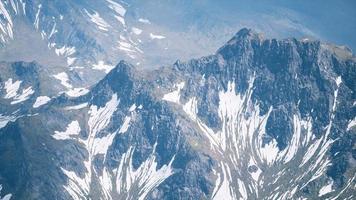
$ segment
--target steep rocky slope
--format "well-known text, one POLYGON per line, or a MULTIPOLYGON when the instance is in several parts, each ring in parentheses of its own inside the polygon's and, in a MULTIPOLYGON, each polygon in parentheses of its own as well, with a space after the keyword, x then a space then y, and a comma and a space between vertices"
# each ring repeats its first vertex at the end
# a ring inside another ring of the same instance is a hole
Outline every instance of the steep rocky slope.
MULTIPOLYGON (((343 48, 312 41, 266 39, 248 29, 243 29, 213 55, 183 63, 178 61, 172 66, 151 71, 141 70, 123 61, 86 93, 73 97, 63 94, 55 96, 32 111, 30 115, 25 115, 13 120, 8 120, 0 130, 0 182, 2 189, 0 196, 11 194, 14 199, 312 199, 322 198, 339 199, 352 199, 355 192, 355 118, 356 64, 352 53, 343 48)), ((5 88, 5 80, 1 79, 1 100, 9 94, 5 88)))

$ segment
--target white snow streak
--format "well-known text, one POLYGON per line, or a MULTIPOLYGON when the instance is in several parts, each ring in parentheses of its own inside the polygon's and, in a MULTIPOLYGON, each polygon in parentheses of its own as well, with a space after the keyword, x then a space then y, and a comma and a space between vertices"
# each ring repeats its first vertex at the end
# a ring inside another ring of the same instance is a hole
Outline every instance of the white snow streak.
POLYGON ((18 93, 22 81, 17 81, 13 82, 11 78, 7 80, 4 85, 4 89, 6 90, 6 95, 3 97, 6 99, 12 99, 14 100, 10 103, 13 104, 17 104, 21 102, 25 101, 30 98, 31 95, 34 94, 34 91, 33 91, 31 86, 22 90, 22 93, 18 93))
POLYGON ((108 4, 109 2, 109 7, 111 8, 120 15, 123 16, 125 15, 126 11, 126 10, 123 6, 116 2, 111 0, 107 0, 108 4))
POLYGON ((3 116, 1 113, 0 115, 0 129, 6 126, 8 122, 13 121, 17 120, 16 119, 16 116, 3 116))
POLYGON ((197 112, 198 114, 197 102, 196 97, 192 97, 192 98, 188 100, 188 101, 183 107, 183 109, 191 119, 196 120, 197 112))
POLYGON ((63 109, 65 110, 78 110, 84 108, 88 106, 88 105, 87 101, 86 103, 79 104, 74 106, 68 106, 63 109))
POLYGON ((39 25, 40 19, 39 17, 42 6, 42 4, 40 4, 39 3, 38 8, 35 18, 34 25, 37 30, 39 29, 39 25))
POLYGON ((91 155, 93 156, 97 154, 96 149, 97 144, 95 139, 97 134, 102 130, 109 124, 112 114, 116 111, 117 107, 119 104, 119 99, 118 99, 116 94, 114 94, 111 99, 111 100, 107 102, 105 106, 101 108, 99 108, 95 105, 91 105, 89 113, 90 117, 88 121, 89 131, 88 145, 88 149, 91 155))
POLYGON ((54 23, 51 30, 50 34, 48 35, 48 39, 50 39, 54 34, 58 32, 56 29, 56 22, 54 22, 54 23))
POLYGON ((92 14, 85 9, 84 10, 89 17, 92 22, 97 26, 97 28, 103 31, 107 32, 111 26, 100 16, 98 12, 94 11, 93 10, 93 14, 92 14))
POLYGON ((55 48, 55 53, 59 56, 66 56, 66 57, 71 55, 75 53, 76 51, 75 47, 71 47, 63 46, 63 47, 56 49, 55 48))
MULTIPOLYGON (((159 169, 157 169, 157 164, 155 156, 153 152, 148 158, 148 159, 141 164, 135 171, 132 165, 132 159, 134 148, 130 147, 128 151, 122 155, 118 168, 116 172, 116 188, 118 195, 124 199, 138 198, 136 199, 142 200, 146 199, 147 195, 156 187, 162 183, 166 179, 174 173, 171 165, 174 160, 174 156, 171 160, 168 165, 164 165, 159 169)), ((153 151, 155 153, 155 147, 153 151)))
POLYGON ((336 80, 336 83, 338 87, 339 87, 342 82, 342 80, 341 76, 338 76, 336 80))
POLYGON ((162 35, 158 35, 151 33, 150 34, 150 38, 153 39, 165 39, 166 37, 162 35))
POLYGON ((125 133, 128 129, 130 124, 131 118, 130 116, 126 116, 122 125, 119 131, 119 133, 125 133))
POLYGON ((126 10, 123 6, 118 3, 111 0, 107 0, 107 1, 109 4, 109 8, 110 8, 117 14, 113 16, 121 23, 121 24, 125 26, 125 23, 124 16, 126 12, 126 10))
POLYGON ((0 1, 0 14, 3 16, 4 20, 0 20, 0 38, 2 42, 7 42, 7 40, 6 36, 10 38, 11 39, 13 39, 13 22, 11 16, 5 7, 5 6, 3 3, 3 1, 0 1))
MULTIPOLYGON (((81 200, 85 198, 89 192, 89 190, 90 176, 87 174, 86 173, 84 178, 79 177, 75 172, 66 170, 67 169, 61 168, 62 172, 68 177, 68 185, 65 185, 63 186, 65 189, 70 195, 74 200, 81 200)), ((87 163, 85 163, 85 164, 87 168, 87 163)))
POLYGON ((235 195, 232 193, 233 188, 230 187, 229 179, 230 177, 229 175, 230 171, 225 169, 229 167, 222 162, 220 164, 222 171, 222 177, 219 173, 218 176, 219 176, 215 185, 214 191, 212 196, 214 200, 218 200, 222 199, 227 200, 232 200, 237 199, 233 196, 235 195))
POLYGON ((4 85, 4 89, 6 90, 6 96, 5 94, 4 98, 7 99, 13 98, 17 96, 17 93, 20 87, 20 83, 21 85, 22 81, 17 81, 13 82, 13 81, 11 78, 7 80, 4 85))
POLYGON ((34 94, 34 90, 33 92, 31 85, 30 87, 24 89, 20 95, 14 97, 13 100, 15 100, 10 103, 13 104, 17 104, 21 102, 25 101, 30 98, 31 95, 34 94))
MULTIPOLYGON (((111 145, 116 134, 116 132, 108 134, 103 137, 97 137, 98 133, 108 126, 113 113, 115 112, 119 103, 119 99, 117 98, 117 94, 113 94, 111 99, 106 103, 104 107, 99 107, 95 105, 90 106, 88 125, 89 127, 89 136, 85 139, 78 139, 79 143, 85 147, 89 154, 88 160, 84 162, 86 170, 86 174, 83 178, 79 177, 76 173, 62 168, 62 171, 66 174, 69 179, 68 184, 64 186, 68 193, 75 199, 80 199, 85 198, 88 194, 90 189, 90 185, 93 174, 97 175, 97 172, 93 168, 93 161, 94 157, 98 154, 104 154, 104 159, 106 156, 107 150, 111 145)), ((71 134, 67 132, 60 132, 56 133, 57 138, 69 139, 73 139, 71 134)), ((68 130, 75 129, 71 127, 72 128, 68 130)))
MULTIPOLYGON (((93 168, 93 160, 95 155, 100 154, 104 154, 104 160, 108 149, 112 143, 117 131, 109 134, 103 137, 98 137, 98 133, 108 126, 112 115, 116 111, 119 101, 116 94, 113 94, 111 99, 102 108, 95 105, 90 106, 88 126, 89 126, 89 134, 87 139, 83 139, 77 138, 80 144, 83 144, 89 153, 89 160, 84 162, 87 172, 82 178, 75 173, 62 168, 63 173, 68 177, 68 184, 63 186, 67 192, 75 199, 80 199, 84 198, 89 194, 90 188, 90 183, 93 175, 98 176, 99 183, 103 192, 104 199, 113 199, 112 194, 114 193, 118 194, 120 199, 137 199, 142 200, 159 185, 166 179, 173 174, 172 163, 174 160, 174 155, 169 163, 158 169, 155 155, 156 143, 152 154, 135 170, 132 165, 134 148, 130 147, 126 153, 122 154, 118 168, 111 171, 106 166, 100 171, 93 168)), ((64 132, 57 132, 52 136, 58 139, 75 139, 81 130, 77 121, 72 121, 64 132)), ((137 108, 135 104, 129 108, 129 112, 134 113, 137 108)), ((143 109, 141 104, 137 109, 143 109)))
MULTIPOLYGON (((192 97, 183 105, 183 109, 192 121, 195 122, 210 143, 212 149, 218 156, 221 160, 213 171, 217 176, 215 187, 212 196, 213 199, 252 199, 260 197, 260 191, 264 191, 263 195, 267 195, 264 188, 271 188, 270 199, 291 199, 295 198, 296 191, 305 186, 310 182, 324 175, 328 165, 330 163, 327 152, 333 141, 328 138, 332 124, 333 114, 330 122, 321 138, 317 139, 312 132, 312 119, 309 117, 302 119, 298 113, 293 115, 293 128, 292 137, 285 148, 281 151, 277 146, 277 141, 272 138, 266 143, 264 139, 266 136, 266 128, 267 120, 273 108, 271 108, 263 115, 261 115, 258 103, 251 100, 254 79, 250 79, 247 91, 243 94, 236 93, 235 82, 228 82, 226 91, 219 91, 219 104, 218 113, 222 123, 221 130, 214 131, 203 122, 197 115, 197 102, 196 97, 192 97), (296 165, 296 163, 300 164, 300 173, 291 174, 287 172, 291 165, 296 165), (245 171, 249 166, 255 166, 257 170, 250 173, 252 179, 246 179, 245 171), (292 181, 286 182, 281 188, 278 180, 285 180, 289 179, 292 181), (266 180, 275 180, 272 182, 266 182, 266 180), (232 171, 235 178, 231 178, 232 171), (302 182, 303 184, 296 184, 302 182)), ((179 103, 179 90, 169 93, 168 97, 171 101, 179 103)), ((335 92, 335 99, 332 108, 333 113, 336 107, 338 88, 335 92)), ((342 83, 338 81, 338 86, 342 83)))

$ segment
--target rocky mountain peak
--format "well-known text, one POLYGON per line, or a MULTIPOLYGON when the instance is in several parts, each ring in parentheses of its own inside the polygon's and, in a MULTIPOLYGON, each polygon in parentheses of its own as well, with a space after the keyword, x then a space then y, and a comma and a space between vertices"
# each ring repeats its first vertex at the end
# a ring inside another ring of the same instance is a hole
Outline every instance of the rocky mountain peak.
POLYGON ((229 43, 235 39, 237 40, 235 42, 239 41, 238 40, 255 39, 263 39, 262 36, 263 35, 258 33, 252 29, 248 28, 243 28, 241 29, 236 33, 232 39, 227 42, 228 43, 229 43))
MULTIPOLYGON (((3 126, 0 130, 0 172, 7 171, 11 172, 0 176, 0 180, 5 192, 19 198, 31 193, 30 199, 54 199, 57 193, 60 199, 128 199, 253 199, 274 197, 280 199, 348 198, 354 194, 355 154, 355 61, 337 59, 332 51, 325 50, 320 42, 299 41, 294 39, 263 39, 250 29, 243 29, 213 55, 174 64, 150 72, 142 71, 122 60, 105 77, 82 96, 70 98, 59 97, 32 116, 0 116, 3 126), (39 188, 35 187, 18 188, 18 184, 36 186, 41 183, 50 183, 39 188), (22 166, 21 171, 26 177, 17 176, 15 166, 22 166), (25 155, 41 155, 41 162, 34 156, 24 159, 25 155), (14 142, 21 147, 15 149, 14 142)), ((32 106, 34 99, 29 99, 25 105, 32 106)))

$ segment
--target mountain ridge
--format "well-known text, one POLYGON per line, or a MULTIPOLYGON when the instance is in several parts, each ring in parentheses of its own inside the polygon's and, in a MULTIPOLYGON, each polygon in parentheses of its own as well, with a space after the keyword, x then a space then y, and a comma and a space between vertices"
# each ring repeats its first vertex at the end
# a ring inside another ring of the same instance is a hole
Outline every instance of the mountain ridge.
POLYGON ((4 193, 11 193, 14 198, 46 199, 50 198, 69 199, 101 198, 105 199, 126 198, 153 199, 230 199, 317 198, 321 197, 342 198, 352 197, 354 191, 355 171, 354 160, 355 128, 351 123, 355 116, 355 84, 356 70, 354 61, 340 59, 327 49, 322 49, 320 43, 289 40, 260 39, 250 29, 243 29, 214 55, 183 62, 177 61, 174 65, 151 71, 143 71, 122 60, 100 81, 90 88, 89 92, 78 97, 69 97, 64 94, 51 100, 49 107, 45 105, 32 116, 22 117, 0 129, 0 158, 6 159, 0 162, 0 180, 4 193), (16 175, 18 168, 10 168, 15 164, 32 167, 23 169, 29 180, 16 175), (12 160, 6 160, 8 154, 33 154, 33 156, 14 156, 12 160), (39 182, 50 183, 37 189, 39 182), (23 190, 17 185, 31 185, 23 190), (13 143, 17 143, 22 148, 14 148, 13 143), (11 169, 14 173, 3 173, 11 169), (43 171, 40 166, 49 167, 43 171))

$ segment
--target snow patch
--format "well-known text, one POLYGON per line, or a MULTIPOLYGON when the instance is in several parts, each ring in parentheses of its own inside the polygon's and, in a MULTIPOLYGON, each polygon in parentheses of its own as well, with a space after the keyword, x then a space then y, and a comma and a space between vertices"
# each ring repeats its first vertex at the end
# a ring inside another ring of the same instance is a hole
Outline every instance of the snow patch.
POLYGON ((180 98, 180 91, 184 88, 185 82, 180 82, 182 83, 176 84, 173 86, 178 89, 174 91, 169 93, 165 94, 162 99, 166 101, 168 101, 179 104, 180 98))
POLYGON ((72 121, 67 127, 65 131, 63 132, 57 131, 56 130, 54 135, 52 135, 53 138, 57 140, 65 140, 72 139, 73 136, 76 136, 80 134, 81 129, 78 121, 72 121))
POLYGON ((77 97, 82 96, 88 93, 89 91, 88 89, 84 88, 74 88, 66 92, 67 95, 71 97, 77 97))
POLYGON ((333 181, 330 181, 329 184, 326 185, 322 187, 319 191, 319 192, 318 196, 320 197, 333 191, 332 187, 333 183, 333 181))
POLYGON ((339 87, 342 82, 341 76, 338 76, 336 80, 335 80, 338 87, 339 87))
POLYGON ((133 104, 129 109, 130 113, 131 112, 135 111, 136 107, 137 107, 136 104, 133 104))
POLYGON ((350 129, 356 126, 356 116, 354 119, 349 122, 347 127, 347 131, 352 130, 350 129))
POLYGON ((93 65, 93 69, 100 70, 102 70, 106 72, 104 73, 109 73, 115 66, 110 65, 103 63, 105 62, 101 60, 99 61, 98 62, 98 63, 93 65))
POLYGON ((145 24, 151 24, 151 22, 147 19, 143 18, 139 18, 138 21, 145 24))
POLYGON ((67 57, 67 65, 69 66, 73 64, 76 60, 76 58, 74 57, 67 57))
POLYGON ((67 74, 68 73, 62 72, 60 73, 59 73, 55 75, 53 75, 53 77, 59 80, 60 80, 61 84, 67 88, 71 89, 72 87, 72 86, 69 82, 69 78, 67 74))
POLYGON ((47 96, 41 96, 37 97, 37 98, 34 104, 33 103, 33 108, 37 108, 48 103, 48 102, 52 99, 47 96))
POLYGON ((18 95, 14 97, 12 102, 11 103, 12 105, 17 104, 24 101, 28 100, 33 93, 34 95, 34 91, 33 91, 31 86, 29 87, 24 89, 21 94, 18 95))
POLYGON ((75 47, 70 47, 64 46, 60 48, 56 48, 55 51, 55 53, 59 56, 69 56, 75 53, 76 51, 75 47))
POLYGON ((134 27, 132 27, 132 32, 137 35, 140 35, 142 32, 142 30, 138 28, 134 27))
POLYGON ((114 132, 99 138, 95 138, 93 144, 91 148, 92 150, 93 155, 102 154, 104 155, 104 159, 106 159, 106 155, 109 148, 112 144, 113 140, 116 135, 117 132, 114 132))
POLYGON ((273 139, 273 140, 266 144, 260 149, 262 158, 268 163, 266 164, 272 165, 275 160, 276 159, 279 152, 279 150, 277 146, 277 143, 275 139, 273 139))
POLYGON ((7 80, 4 85, 4 89, 6 90, 6 95, 4 97, 5 99, 9 99, 13 98, 17 96, 17 93, 20 87, 20 83, 21 85, 22 81, 17 81, 13 82, 12 78, 11 78, 7 80))

